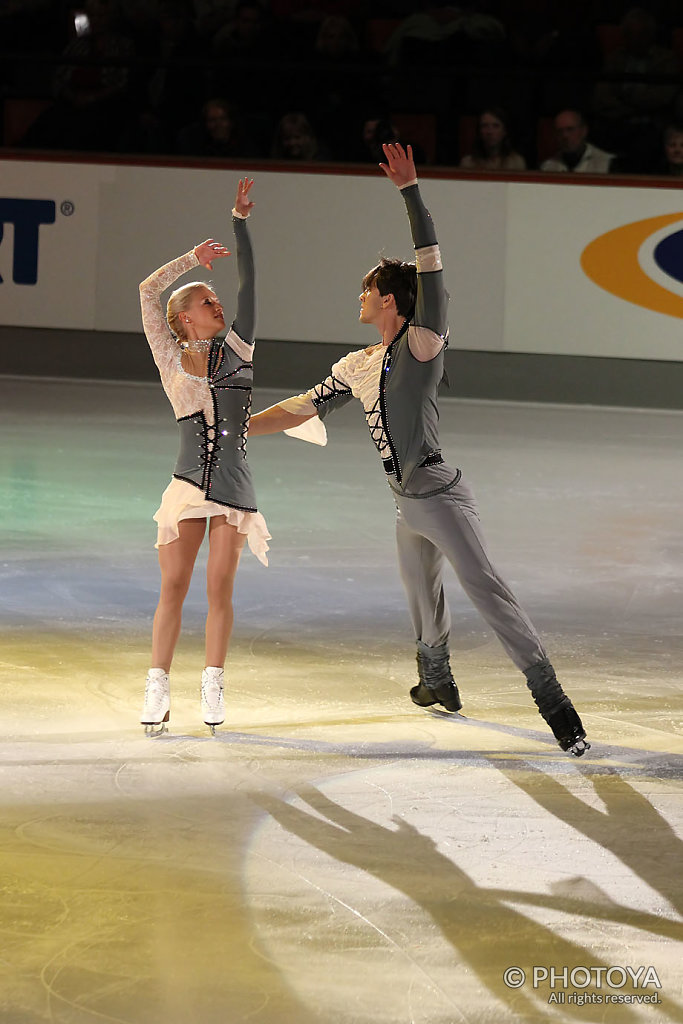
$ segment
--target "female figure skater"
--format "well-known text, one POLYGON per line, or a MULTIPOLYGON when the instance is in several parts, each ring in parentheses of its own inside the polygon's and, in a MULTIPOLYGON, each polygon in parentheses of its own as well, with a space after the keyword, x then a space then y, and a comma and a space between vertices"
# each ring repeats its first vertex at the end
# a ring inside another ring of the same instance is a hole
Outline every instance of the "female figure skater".
POLYGON ((223 674, 233 622, 232 594, 235 575, 245 538, 253 552, 266 566, 269 534, 263 516, 257 511, 254 491, 246 456, 246 441, 251 405, 255 316, 254 270, 252 249, 246 221, 254 204, 248 197, 254 180, 239 180, 233 216, 239 279, 236 317, 224 340, 217 337, 225 327, 222 305, 212 288, 201 282, 190 282, 171 293, 164 316, 160 300, 162 292, 180 276, 200 265, 212 270, 212 260, 231 255, 223 245, 210 239, 164 266, 140 284, 143 326, 165 390, 175 414, 180 430, 180 448, 173 476, 154 517, 158 525, 157 545, 161 572, 161 593, 153 624, 151 667, 148 674, 141 722, 150 736, 163 733, 170 716, 169 672, 181 625, 182 609, 198 552, 209 522, 209 551, 207 569, 206 665, 201 678, 201 712, 212 733, 224 720, 223 674))

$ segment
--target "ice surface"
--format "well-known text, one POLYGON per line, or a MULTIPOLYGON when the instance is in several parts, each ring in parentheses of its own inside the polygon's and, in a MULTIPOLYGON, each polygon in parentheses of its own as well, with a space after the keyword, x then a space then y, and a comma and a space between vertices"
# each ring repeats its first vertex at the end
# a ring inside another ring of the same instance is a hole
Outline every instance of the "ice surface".
MULTIPOLYGON (((273 536, 268 570, 245 551, 238 576, 225 725, 212 740, 198 715, 204 597, 200 563, 188 600, 175 666, 170 735, 146 740, 138 721, 158 579, 152 516, 173 465, 176 433, 170 409, 155 387, 0 380, 2 428, 2 647, 0 671, 0 1021, 4 1024, 238 1024, 506 1024, 514 1022, 658 1022, 683 1020, 681 663, 683 659, 683 416, 673 413, 536 407, 443 401, 443 450, 474 487, 494 558, 543 635, 557 670, 587 725, 593 748, 580 762, 561 753, 536 711, 521 677, 451 579, 453 665, 465 701, 461 717, 419 710, 406 697, 414 678, 414 650, 393 552, 393 505, 358 407, 330 421, 330 445, 322 450, 285 437, 252 439, 249 450, 260 502, 273 536), (661 986, 624 984, 605 968, 654 968, 661 986), (606 994, 658 996, 660 1003, 605 1003, 606 994), (508 988, 503 973, 516 966, 527 972, 525 985, 508 988), (594 972, 586 989, 580 972, 564 984, 561 972, 583 966, 594 972), (559 979, 533 981, 533 966, 559 971, 559 979), (572 992, 602 999, 580 1006, 572 992)), ((280 396, 257 392, 257 409, 280 396)))

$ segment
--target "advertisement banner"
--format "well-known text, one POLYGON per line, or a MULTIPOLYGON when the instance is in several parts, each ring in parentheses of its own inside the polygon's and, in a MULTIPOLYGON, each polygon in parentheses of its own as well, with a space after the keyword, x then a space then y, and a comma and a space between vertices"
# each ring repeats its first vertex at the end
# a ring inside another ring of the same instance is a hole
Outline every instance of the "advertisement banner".
MULTIPOLYGON (((404 203, 380 173, 303 174, 293 169, 238 171, 222 169, 0 161, 0 324, 131 333, 141 332, 138 283, 160 266, 212 236, 232 247, 231 209, 239 176, 256 177, 254 214, 250 223, 257 265, 258 337, 273 340, 342 343, 353 349, 368 344, 368 333, 358 323, 358 295, 363 274, 384 254, 410 260, 412 249, 404 203)), ((603 186, 429 178, 422 183, 423 198, 434 215, 450 299, 451 345, 453 349, 668 360, 683 360, 683 203, 678 188, 617 187, 607 177, 603 186)), ((212 280, 231 318, 237 282, 235 260, 218 262, 211 273, 198 267, 183 279, 212 280)))
POLYGON ((503 344, 510 351, 648 359, 682 360, 683 356, 683 200, 680 189, 604 187, 516 184, 508 186, 505 323, 503 344))
POLYGON ((91 329, 95 327, 98 252, 100 243, 98 224, 100 182, 111 175, 109 168, 60 163, 2 161, 0 176, 0 322, 5 325, 91 329))

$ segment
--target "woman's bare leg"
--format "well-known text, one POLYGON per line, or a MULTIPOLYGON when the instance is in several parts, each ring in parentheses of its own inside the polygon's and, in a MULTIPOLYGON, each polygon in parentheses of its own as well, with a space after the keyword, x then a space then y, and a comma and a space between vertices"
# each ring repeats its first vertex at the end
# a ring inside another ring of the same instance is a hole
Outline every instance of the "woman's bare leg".
POLYGON ((210 518, 209 531, 209 554, 207 568, 207 585, 208 613, 206 623, 206 665, 220 667, 224 665, 231 635, 233 623, 233 609, 232 598, 234 581, 240 557, 246 538, 222 516, 214 516, 210 518))
POLYGON ((183 603, 188 590, 196 558, 206 530, 206 519, 188 519, 178 522, 179 538, 158 548, 161 573, 161 592, 153 623, 152 648, 152 668, 162 668, 168 674, 181 627, 183 603))

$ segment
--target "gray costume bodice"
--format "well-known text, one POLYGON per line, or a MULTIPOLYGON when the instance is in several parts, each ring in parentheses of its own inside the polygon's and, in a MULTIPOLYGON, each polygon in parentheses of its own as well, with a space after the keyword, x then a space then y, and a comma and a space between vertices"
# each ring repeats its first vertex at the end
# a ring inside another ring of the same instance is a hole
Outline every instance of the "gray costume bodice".
POLYGON ((200 487, 208 500, 246 511, 257 512, 255 493, 250 471, 246 458, 246 441, 251 408, 253 365, 243 359, 220 339, 212 343, 209 355, 207 381, 213 407, 213 416, 208 420, 203 409, 178 419, 180 434, 180 447, 173 476, 200 487))

